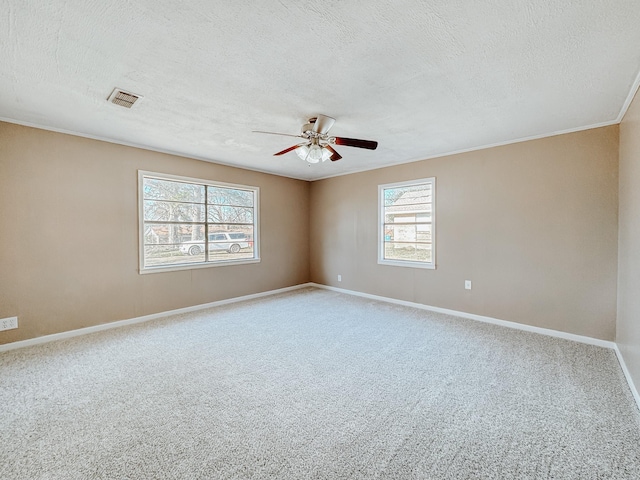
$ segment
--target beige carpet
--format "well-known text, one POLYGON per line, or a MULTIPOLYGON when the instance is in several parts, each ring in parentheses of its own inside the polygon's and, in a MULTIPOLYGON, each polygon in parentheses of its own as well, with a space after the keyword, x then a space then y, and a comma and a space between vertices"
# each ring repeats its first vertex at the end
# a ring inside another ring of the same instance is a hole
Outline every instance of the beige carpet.
POLYGON ((613 351, 601 348, 316 289, 303 290, 0 354, 0 478, 5 479, 356 479, 640 479, 640 417, 613 351))

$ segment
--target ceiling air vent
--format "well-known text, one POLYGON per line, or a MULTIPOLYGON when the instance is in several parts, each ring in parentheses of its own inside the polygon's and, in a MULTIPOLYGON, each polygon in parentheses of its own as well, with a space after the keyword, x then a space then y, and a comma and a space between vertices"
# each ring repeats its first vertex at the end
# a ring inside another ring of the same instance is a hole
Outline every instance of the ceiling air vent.
POLYGON ((136 102, 142 99, 144 97, 116 88, 111 94, 108 99, 111 103, 127 108, 132 108, 136 102))

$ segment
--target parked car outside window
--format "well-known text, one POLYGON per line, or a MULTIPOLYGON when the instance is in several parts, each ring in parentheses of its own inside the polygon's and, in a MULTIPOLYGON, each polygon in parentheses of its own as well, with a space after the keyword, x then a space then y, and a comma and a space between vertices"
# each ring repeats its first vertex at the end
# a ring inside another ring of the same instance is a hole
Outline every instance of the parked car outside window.
MULTIPOLYGON (((224 250, 230 253, 238 253, 241 249, 250 247, 249 242, 245 234, 241 232, 215 232, 209 234, 209 251, 218 250, 224 250)), ((194 255, 198 255, 204 252, 204 242, 200 241, 188 241, 182 243, 180 246, 180 252, 184 254, 194 255)))

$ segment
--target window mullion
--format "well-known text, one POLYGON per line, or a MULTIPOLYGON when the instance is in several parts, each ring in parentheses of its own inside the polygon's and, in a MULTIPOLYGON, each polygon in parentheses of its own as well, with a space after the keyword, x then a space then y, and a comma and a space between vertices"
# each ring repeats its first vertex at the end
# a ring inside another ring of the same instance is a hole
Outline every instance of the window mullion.
POLYGON ((205 262, 209 262, 209 233, 208 210, 208 186, 204 185, 205 198, 204 199, 204 211, 205 215, 204 219, 205 225, 205 262))

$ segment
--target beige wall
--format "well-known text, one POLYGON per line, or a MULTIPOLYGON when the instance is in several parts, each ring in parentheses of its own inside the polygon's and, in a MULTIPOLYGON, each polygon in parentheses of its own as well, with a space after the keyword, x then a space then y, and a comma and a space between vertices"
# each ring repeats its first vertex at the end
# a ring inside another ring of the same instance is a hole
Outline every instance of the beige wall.
POLYGON ((16 125, 0 122, 0 318, 19 316, 19 329, 0 332, 0 344, 208 302, 309 282, 308 200, 309 183, 301 181, 16 125), (257 186, 261 188, 261 263, 139 275, 138 270, 137 169, 257 186))
MULTIPOLYGON (((391 167, 310 183, 0 122, 0 318, 18 315, 21 328, 0 333, 0 344, 312 281, 359 291, 604 339, 615 339, 617 259, 618 127, 614 126, 391 167), (261 187, 261 263, 142 275, 138 271, 137 169, 251 185, 261 187), (410 269, 377 264, 377 184, 436 176, 437 180, 437 270, 410 269), (473 291, 464 291, 464 279, 473 280, 473 291)), ((626 280, 621 269, 619 336, 628 352, 638 358, 638 331, 622 312, 638 315, 637 297, 623 294, 639 286, 626 280)), ((631 227, 640 202, 635 198, 620 204, 624 224, 631 227)), ((640 147, 630 132, 620 146, 621 156, 638 158, 640 147)), ((638 106, 635 102, 621 129, 637 133, 638 106)), ((632 198, 630 162, 625 163, 628 172, 620 180, 621 192, 632 198)), ((626 242, 620 238, 621 266, 638 233, 626 242)))
POLYGON ((640 388, 640 98, 637 94, 620 125, 620 165, 619 218, 620 222, 619 233, 618 296, 617 343, 632 377, 636 388, 640 388))
POLYGON ((311 188, 311 279, 315 282, 363 292, 608 340, 614 340, 616 315, 618 153, 618 126, 607 127, 381 169, 313 182, 311 188), (437 226, 437 270, 429 270, 377 265, 377 185, 420 178, 436 176, 437 226), (473 280, 473 291, 464 290, 465 279, 473 280), (342 283, 337 282, 337 274, 342 274, 342 283))

